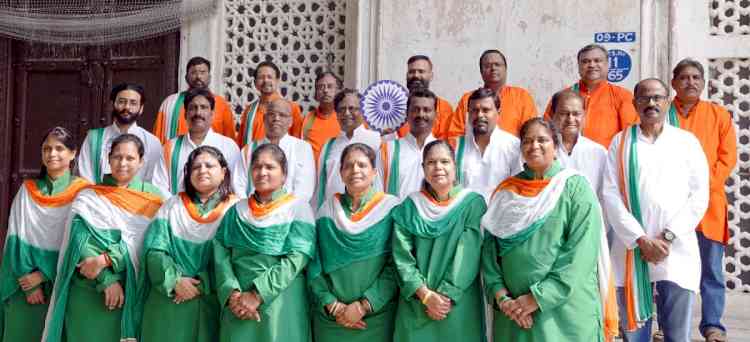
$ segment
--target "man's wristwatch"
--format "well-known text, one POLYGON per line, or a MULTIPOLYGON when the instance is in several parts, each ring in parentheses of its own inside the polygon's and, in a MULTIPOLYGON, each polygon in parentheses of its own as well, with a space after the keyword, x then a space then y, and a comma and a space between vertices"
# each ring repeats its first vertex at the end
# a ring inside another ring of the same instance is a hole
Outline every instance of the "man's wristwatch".
POLYGON ((676 236, 673 232, 668 229, 665 229, 663 232, 663 237, 667 242, 672 243, 676 237, 676 236))

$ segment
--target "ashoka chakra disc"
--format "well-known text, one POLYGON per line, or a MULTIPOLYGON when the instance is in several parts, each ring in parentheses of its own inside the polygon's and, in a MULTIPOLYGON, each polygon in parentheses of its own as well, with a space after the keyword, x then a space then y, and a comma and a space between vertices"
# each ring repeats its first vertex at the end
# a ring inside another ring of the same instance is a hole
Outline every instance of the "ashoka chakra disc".
POLYGON ((364 118, 370 128, 378 131, 382 133, 387 130, 390 131, 396 131, 406 120, 406 109, 408 94, 408 90, 400 84, 391 80, 380 80, 368 86, 364 93, 360 104, 364 118))

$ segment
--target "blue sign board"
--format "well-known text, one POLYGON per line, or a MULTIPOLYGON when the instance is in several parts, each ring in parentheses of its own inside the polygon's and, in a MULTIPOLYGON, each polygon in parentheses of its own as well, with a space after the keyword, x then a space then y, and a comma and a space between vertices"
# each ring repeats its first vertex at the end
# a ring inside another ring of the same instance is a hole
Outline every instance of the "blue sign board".
POLYGON ((636 41, 636 32, 599 32, 594 34, 594 39, 595 43, 630 43, 636 41))
POLYGON ((625 51, 617 49, 610 49, 608 53, 609 69, 607 77, 609 82, 619 82, 624 80, 629 74, 631 70, 632 66, 632 60, 629 54, 625 51))

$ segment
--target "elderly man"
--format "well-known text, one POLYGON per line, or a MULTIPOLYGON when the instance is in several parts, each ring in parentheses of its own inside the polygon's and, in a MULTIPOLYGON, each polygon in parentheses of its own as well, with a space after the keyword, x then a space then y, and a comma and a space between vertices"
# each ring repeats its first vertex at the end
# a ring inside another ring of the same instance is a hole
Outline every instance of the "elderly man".
MULTIPOLYGON (((522 88, 506 85, 508 64, 506 57, 498 50, 485 50, 480 57, 479 64, 481 76, 484 82, 484 88, 494 91, 501 100, 501 107, 496 119, 499 128, 517 137, 520 129, 524 122, 538 115, 535 103, 528 91, 522 88)), ((469 98, 473 92, 469 91, 460 99, 453 115, 446 135, 451 137, 464 135, 472 129, 467 127, 469 98)))
MULTIPOLYGON (((258 64, 253 74, 255 88, 260 92, 260 97, 248 105, 243 112, 241 116, 241 124, 237 142, 241 147, 246 145, 253 141, 260 140, 265 137, 265 126, 263 122, 265 112, 268 104, 272 101, 276 99, 282 98, 279 91, 281 72, 278 66, 272 62, 265 61, 258 64)), ((290 101, 292 121, 289 133, 300 132, 302 123, 301 108, 297 103, 290 101)))
POLYGON ((138 136, 145 146, 144 165, 138 172, 138 176, 147 181, 151 181, 156 166, 160 160, 161 152, 161 144, 155 136, 137 125, 137 120, 143 113, 145 98, 144 88, 139 84, 121 83, 113 88, 110 94, 110 98, 113 107, 112 112, 113 122, 110 126, 89 130, 81 147, 77 165, 79 175, 93 183, 100 183, 104 175, 110 173, 110 166, 108 162, 108 157, 112 141, 122 134, 129 133, 138 136))
POLYGON ((665 124, 669 103, 667 86, 661 81, 653 78, 640 81, 635 88, 634 105, 640 117, 640 124, 627 127, 614 137, 609 149, 606 169, 603 182, 602 199, 608 220, 615 234, 612 249, 622 328, 625 341, 650 341, 654 290, 659 293, 656 297, 659 325, 664 333, 665 341, 689 341, 691 312, 700 281, 700 261, 699 248, 695 231, 708 206, 709 182, 708 165, 699 141, 691 133, 665 124))
POLYGON ((318 104, 317 108, 309 112, 303 119, 301 127, 301 131, 293 132, 292 135, 299 137, 311 145, 314 155, 314 160, 317 162, 322 146, 330 139, 339 135, 341 129, 337 121, 334 103, 334 97, 342 86, 342 80, 332 72, 327 71, 317 75, 315 82, 315 90, 314 97, 318 104))
MULTIPOLYGON (((587 120, 583 126, 582 134, 587 137, 607 148, 615 134, 638 121, 638 116, 632 103, 633 95, 626 89, 612 84, 607 81, 609 67, 607 50, 600 45, 592 44, 584 47, 578 52, 577 57, 580 79, 577 83, 568 88, 584 97, 585 102, 586 116, 587 120)), ((544 115, 549 120, 553 111, 549 103, 544 115)))
POLYGON ((434 125, 438 103, 438 98, 434 93, 425 88, 418 88, 410 92, 407 102, 407 120, 410 131, 405 137, 387 142, 382 145, 378 162, 378 172, 383 180, 383 186, 386 192, 403 199, 413 192, 420 190, 424 176, 422 165, 423 147, 437 138, 434 135, 434 125))
MULTIPOLYGON (((336 110, 338 123, 342 130, 337 137, 329 139, 323 146, 318 162, 316 187, 312 201, 313 208, 317 210, 324 202, 328 198, 336 193, 344 193, 345 187, 340 175, 340 164, 341 154, 346 146, 355 143, 362 143, 367 145, 377 152, 381 144, 381 137, 379 133, 365 127, 360 106, 361 95, 354 89, 344 89, 334 97, 334 103, 336 110)), ((377 187, 380 183, 376 180, 373 184, 377 187)))
MULTIPOLYGON (((159 109, 153 130, 154 135, 157 136, 162 144, 179 135, 185 134, 188 128, 185 115, 185 108, 184 103, 187 92, 193 89, 205 89, 209 91, 211 63, 207 59, 197 56, 190 59, 187 64, 185 79, 188 85, 188 90, 170 95, 162 103, 159 109)), ((214 131, 218 133, 233 139, 235 138, 235 123, 233 113, 230 104, 221 96, 217 94, 213 94, 215 101, 215 117, 212 126, 214 131)))
MULTIPOLYGON (((420 88, 429 89, 429 85, 433 78, 433 64, 429 57, 424 55, 413 55, 407 61, 407 70, 406 77, 407 87, 410 93, 420 88)), ((439 138, 447 137, 446 136, 453 112, 452 105, 447 101, 441 97, 437 97, 436 109, 435 113, 436 115, 432 125, 432 136, 439 138)), ((410 124, 408 120, 398 131, 398 135, 401 139, 410 133, 410 124)))
POLYGON ((709 187, 709 205, 705 215, 696 228, 702 265, 700 290, 701 296, 702 317, 699 328, 706 341, 726 341, 726 328, 720 323, 725 303, 725 284, 723 272, 723 261, 724 249, 729 237, 727 217, 727 200, 724 185, 737 161, 737 139, 731 116, 727 110, 718 104, 701 100, 700 96, 705 86, 704 68, 699 62, 689 59, 684 59, 675 66, 671 84, 676 93, 668 114, 668 123, 693 133, 700 142, 708 162, 710 174, 709 187))
POLYGON ((206 89, 198 88, 187 91, 184 104, 188 126, 188 132, 170 140, 163 147, 163 154, 160 162, 157 166, 153 179, 154 185, 158 187, 167 198, 184 190, 183 177, 183 169, 189 154, 199 146, 208 145, 216 148, 222 153, 231 169, 239 158, 239 149, 234 140, 213 131, 211 127, 214 115, 215 97, 206 89))
POLYGON ((471 131, 456 140, 456 168, 458 181, 466 187, 483 195, 487 202, 497 186, 508 177, 514 175, 522 170, 522 165, 520 159, 520 142, 517 137, 497 127, 497 119, 501 105, 497 92, 488 88, 479 88, 470 94, 468 101, 469 119, 471 131))
POLYGON ((308 143, 288 134, 289 129, 292 123, 292 108, 289 102, 280 98, 269 101, 263 120, 265 127, 264 131, 265 137, 243 147, 241 153, 241 158, 236 164, 232 171, 234 192, 241 197, 248 197, 254 192, 251 175, 251 159, 253 151, 260 145, 268 143, 278 145, 285 154, 287 162, 287 172, 284 188, 289 192, 307 201, 311 198, 314 189, 315 167, 312 148, 308 143))

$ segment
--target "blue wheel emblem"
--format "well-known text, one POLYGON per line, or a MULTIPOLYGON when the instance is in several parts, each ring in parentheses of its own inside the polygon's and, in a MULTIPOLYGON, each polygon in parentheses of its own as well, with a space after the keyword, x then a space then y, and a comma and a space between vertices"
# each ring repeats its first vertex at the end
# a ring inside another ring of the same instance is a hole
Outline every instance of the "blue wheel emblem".
POLYGON ((406 120, 406 108, 408 92, 406 88, 397 82, 390 80, 381 80, 372 84, 365 90, 360 104, 363 114, 365 120, 371 129, 376 130, 382 133, 385 131, 394 131, 401 127, 406 120))

